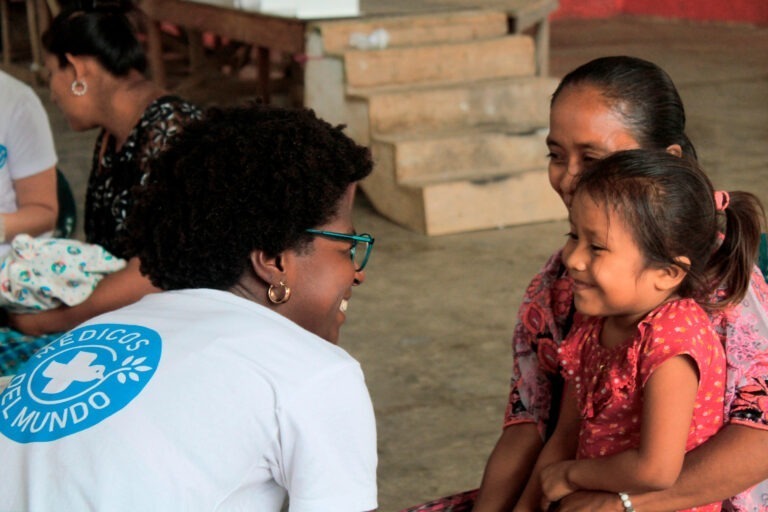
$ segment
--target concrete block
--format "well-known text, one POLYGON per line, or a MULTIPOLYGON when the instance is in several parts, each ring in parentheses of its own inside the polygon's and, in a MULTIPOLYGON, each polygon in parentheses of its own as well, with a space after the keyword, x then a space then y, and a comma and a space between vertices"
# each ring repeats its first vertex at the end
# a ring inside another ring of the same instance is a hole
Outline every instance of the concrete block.
POLYGON ((424 232, 429 235, 440 235, 563 219, 567 217, 567 211, 560 198, 550 187, 546 169, 541 169, 517 173, 503 178, 485 181, 462 181, 439 183, 424 187, 425 228, 424 232))
POLYGON ((347 122, 347 104, 344 91, 343 74, 343 64, 340 59, 333 57, 320 57, 307 60, 304 71, 305 80, 304 91, 304 101, 303 105, 314 110, 318 116, 333 124, 343 124, 347 122))
POLYGON ((304 72, 305 81, 303 105, 314 110, 317 115, 332 124, 339 125, 346 125, 345 133, 361 145, 370 145, 370 126, 367 105, 360 102, 350 103, 346 101, 344 78, 343 62, 339 57, 323 55, 320 48, 321 41, 319 33, 311 33, 307 39, 307 53, 311 58, 306 62, 304 72))
POLYGON ((388 150, 392 152, 396 179, 399 184, 416 186, 430 183, 461 180, 474 180, 500 176, 527 170, 545 168, 547 164, 545 144, 546 129, 532 130, 527 132, 511 127, 483 127, 421 137, 392 138, 377 138, 374 144, 387 145, 382 151, 388 150))
POLYGON ((393 85, 456 83, 465 82, 469 79, 479 80, 533 75, 536 71, 533 42, 529 36, 512 36, 466 42, 392 48, 377 50, 351 50, 344 53, 347 87, 359 88, 393 85))
POLYGON ((429 235, 441 235, 563 219, 567 217, 567 212, 561 200, 549 185, 546 168, 535 169, 500 175, 485 179, 425 182, 418 185, 405 185, 397 183, 395 179, 393 152, 390 145, 374 144, 372 150, 376 164, 373 173, 361 183, 361 188, 379 213, 397 223, 415 231, 429 235))
POLYGON ((365 20, 347 20, 331 21, 314 24, 311 28, 322 35, 324 53, 340 55, 345 51, 353 48, 350 42, 355 34, 367 35, 381 29, 388 34, 388 46, 404 46, 463 41, 504 36, 508 31, 508 23, 506 14, 502 12, 482 11, 468 11, 464 12, 436 13, 426 15, 370 18, 365 20))
POLYGON ((413 133, 455 129, 486 124, 521 125, 535 127, 548 127, 549 105, 551 95, 558 83, 556 79, 545 77, 524 77, 509 79, 478 81, 439 87, 409 87, 360 90, 348 90, 349 102, 365 102, 369 113, 371 132, 376 135, 413 133))
POLYGON ((418 232, 424 233, 426 229, 424 214, 425 210, 422 189, 402 186, 396 183, 393 169, 392 152, 380 151, 382 147, 374 145, 371 149, 374 162, 374 171, 360 183, 360 187, 377 211, 394 222, 418 232))

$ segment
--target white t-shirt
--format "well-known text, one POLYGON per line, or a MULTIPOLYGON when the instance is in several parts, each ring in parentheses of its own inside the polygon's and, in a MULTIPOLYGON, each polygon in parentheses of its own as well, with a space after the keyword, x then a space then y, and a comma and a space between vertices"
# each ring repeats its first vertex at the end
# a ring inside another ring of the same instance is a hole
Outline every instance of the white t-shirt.
MULTIPOLYGON (((12 213, 18 210, 13 181, 31 176, 54 167, 57 161, 51 129, 47 115, 38 96, 29 86, 4 72, 0 71, 0 213, 12 213)), ((8 249, 8 244, 0 244, 0 254, 5 254, 8 249)))
POLYGON ((0 483, 0 511, 94 510, 105 511, 279 511, 288 492, 291 512, 360 511, 376 509, 376 436, 373 409, 359 364, 342 349, 310 333, 268 309, 227 292, 204 289, 153 294, 132 305, 94 319, 68 333, 32 357, 0 396, 0 459, 4 468, 0 483))

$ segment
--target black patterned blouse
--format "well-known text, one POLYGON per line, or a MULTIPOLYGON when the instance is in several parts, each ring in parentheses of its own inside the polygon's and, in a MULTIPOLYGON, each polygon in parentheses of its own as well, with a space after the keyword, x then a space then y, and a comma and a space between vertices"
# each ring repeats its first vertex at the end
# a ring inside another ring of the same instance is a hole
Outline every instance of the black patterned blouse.
POLYGON ((165 96, 157 99, 149 105, 119 151, 115 151, 115 139, 111 135, 106 141, 106 147, 102 148, 105 131, 101 130, 96 142, 91 173, 89 179, 86 196, 84 231, 88 242, 99 244, 118 257, 127 257, 125 243, 122 239, 125 234, 125 221, 133 202, 132 187, 143 184, 149 171, 149 162, 166 147, 170 139, 180 132, 182 126, 190 121, 202 118, 201 110, 192 104, 174 96, 165 96))

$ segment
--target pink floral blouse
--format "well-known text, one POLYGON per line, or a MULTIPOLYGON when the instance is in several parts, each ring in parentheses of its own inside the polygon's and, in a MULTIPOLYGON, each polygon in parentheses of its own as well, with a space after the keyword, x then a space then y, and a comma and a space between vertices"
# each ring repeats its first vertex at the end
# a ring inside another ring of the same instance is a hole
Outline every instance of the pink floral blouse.
MULTIPOLYGON (((535 276, 524 295, 512 341, 514 360, 510 395, 503 426, 521 423, 536 423, 543 438, 548 437, 555 425, 562 387, 558 350, 573 323, 571 280, 567 276, 558 250, 549 260, 540 273, 535 276)), ((727 364, 724 398, 724 415, 726 423, 737 424, 768 430, 768 287, 759 270, 755 268, 747 296, 740 304, 715 313, 710 319, 725 348, 727 364)), ((758 510, 768 510, 768 480, 722 503, 724 510, 744 512, 758 510)))

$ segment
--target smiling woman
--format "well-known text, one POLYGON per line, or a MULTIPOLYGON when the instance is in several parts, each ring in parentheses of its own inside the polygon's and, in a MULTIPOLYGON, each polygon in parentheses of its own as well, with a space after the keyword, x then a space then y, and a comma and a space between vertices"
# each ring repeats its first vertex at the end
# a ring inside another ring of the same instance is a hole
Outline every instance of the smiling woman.
POLYGON ((351 216, 357 183, 372 171, 370 153, 310 111, 253 106, 209 111, 203 121, 189 124, 154 165, 129 221, 131 252, 141 259, 141 270, 161 291, 134 304, 96 318, 69 332, 23 366, 0 399, 6 406, 0 421, 0 459, 28 470, 0 480, 0 494, 11 509, 187 510, 242 509, 278 512, 288 497, 292 511, 338 510, 359 512, 376 508, 376 434, 372 405, 359 364, 336 344, 354 288, 362 284, 374 237, 356 234, 351 216), (51 467, 76 467, 54 483, 45 476, 51 467), (98 488, 92 485, 94 474, 105 480, 98 488))

